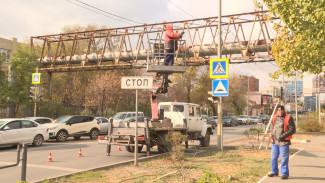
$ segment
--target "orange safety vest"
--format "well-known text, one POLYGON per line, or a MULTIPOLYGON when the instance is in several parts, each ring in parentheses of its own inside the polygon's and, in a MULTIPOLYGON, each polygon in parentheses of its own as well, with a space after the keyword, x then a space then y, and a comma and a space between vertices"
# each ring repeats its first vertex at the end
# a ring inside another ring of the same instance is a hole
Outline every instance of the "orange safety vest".
MULTIPOLYGON (((284 132, 288 131, 288 127, 290 116, 289 114, 286 114, 284 118, 284 130, 283 130, 284 132)), ((274 127, 274 123, 277 116, 278 115, 274 115, 273 118, 272 122, 272 126, 274 127)), ((287 137, 286 136, 285 140, 289 140, 292 139, 293 136, 291 135, 287 137)), ((270 137, 272 140, 273 138, 272 133, 270 137)))

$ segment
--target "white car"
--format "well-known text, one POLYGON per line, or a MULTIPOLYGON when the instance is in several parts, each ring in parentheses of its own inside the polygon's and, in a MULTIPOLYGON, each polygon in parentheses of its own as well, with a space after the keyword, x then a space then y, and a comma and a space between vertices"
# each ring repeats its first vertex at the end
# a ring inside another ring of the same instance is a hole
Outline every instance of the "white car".
MULTIPOLYGON (((119 112, 117 113, 111 118, 109 120, 113 119, 113 126, 116 127, 125 127, 125 124, 121 122, 126 118, 133 117, 137 116, 136 115, 136 112, 119 112)), ((138 117, 143 117, 144 115, 144 113, 142 112, 138 112, 138 117)))
POLYGON ((255 124, 262 123, 262 118, 258 116, 250 116, 250 120, 252 124, 255 124))
POLYGON ((251 125, 249 124, 251 124, 250 119, 248 115, 239 115, 241 116, 237 116, 237 120, 239 124, 251 125))
POLYGON ((35 146, 40 146, 45 141, 49 139, 49 135, 48 128, 33 121, 25 119, 13 118, 9 118, 5 119, 0 119, 0 143, 1 145, 6 144, 16 144, 18 143, 23 144, 28 143, 26 144, 31 144, 35 146))
POLYGON ((76 139, 80 139, 81 136, 89 136, 91 140, 96 140, 100 131, 100 127, 97 121, 94 117, 88 116, 74 115, 76 116, 64 116, 57 118, 53 123, 43 124, 49 128, 49 131, 50 139, 55 139, 59 142, 61 142, 66 141, 69 136, 71 136, 75 138, 76 139))
POLYGON ((46 117, 27 117, 24 119, 32 120, 40 124, 51 123, 53 122, 53 119, 46 117))
POLYGON ((108 133, 109 121, 107 118, 101 117, 95 117, 95 118, 97 121, 100 127, 100 133, 102 134, 106 134, 108 133))

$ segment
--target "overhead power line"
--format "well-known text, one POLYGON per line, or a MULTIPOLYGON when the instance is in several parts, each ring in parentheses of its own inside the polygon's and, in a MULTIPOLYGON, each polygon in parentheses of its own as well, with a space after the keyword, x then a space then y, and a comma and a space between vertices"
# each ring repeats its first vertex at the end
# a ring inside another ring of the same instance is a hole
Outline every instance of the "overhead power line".
POLYGON ((180 7, 174 3, 170 0, 166 0, 182 11, 193 18, 197 18, 195 17, 180 7))
POLYGON ((115 20, 121 22, 123 22, 127 24, 132 25, 128 22, 122 21, 123 20, 117 19, 115 18, 104 14, 91 9, 80 5, 69 0, 64 0, 66 1, 80 7, 88 10, 93 12, 104 16, 115 20))
POLYGON ((122 19, 138 24, 144 24, 139 22, 123 17, 122 17, 118 15, 116 15, 112 13, 106 11, 98 8, 89 4, 83 2, 79 0, 74 0, 76 1, 87 6, 88 6, 97 10, 105 13, 119 18, 122 19))

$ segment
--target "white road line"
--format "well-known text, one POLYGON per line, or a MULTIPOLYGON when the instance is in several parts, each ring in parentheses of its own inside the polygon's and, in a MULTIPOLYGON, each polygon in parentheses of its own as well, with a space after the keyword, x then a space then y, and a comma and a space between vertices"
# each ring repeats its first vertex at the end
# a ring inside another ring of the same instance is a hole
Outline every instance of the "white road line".
MULTIPOLYGON (((48 169, 60 170, 65 171, 74 172, 83 171, 83 169, 66 168, 62 167, 52 166, 41 165, 33 164, 27 164, 27 167, 41 168, 48 169)), ((13 162, 0 162, 0 164, 7 165, 14 164, 13 162)), ((20 166, 21 166, 21 164, 17 165, 20 166)))
MULTIPOLYGON (((298 151, 291 156, 289 157, 289 161, 291 159, 297 154, 305 150, 304 148, 302 149, 298 149, 298 151)), ((269 176, 265 175, 264 177, 260 179, 257 183, 261 183, 269 176)), ((277 167, 279 168, 282 166, 280 165, 277 167)))

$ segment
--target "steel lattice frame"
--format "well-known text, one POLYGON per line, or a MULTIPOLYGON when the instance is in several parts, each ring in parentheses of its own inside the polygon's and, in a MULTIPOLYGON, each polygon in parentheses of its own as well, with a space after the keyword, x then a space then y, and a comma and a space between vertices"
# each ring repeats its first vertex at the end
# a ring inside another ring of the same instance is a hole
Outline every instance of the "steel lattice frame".
MULTIPOLYGON (((40 57, 38 61, 45 66, 39 69, 49 72, 63 72, 85 70, 96 70, 101 69, 106 70, 140 68, 145 68, 147 61, 152 47, 148 42, 153 39, 155 43, 162 43, 164 31, 167 24, 173 25, 178 32, 184 31, 185 35, 183 37, 186 41, 187 45, 178 52, 186 50, 189 56, 186 61, 187 65, 201 65, 208 64, 210 59, 217 55, 217 43, 218 17, 203 18, 179 21, 140 25, 136 26, 104 29, 99 30, 57 34, 31 37, 31 47, 35 54, 36 45, 40 45, 41 49, 40 57), (81 43, 86 44, 86 49, 82 50, 80 46, 81 43), (68 44, 71 48, 67 49, 68 44)), ((232 64, 238 63, 274 61, 271 54, 271 44, 275 37, 270 36, 270 30, 265 19, 269 12, 266 11, 245 13, 222 16, 222 43, 223 57, 229 58, 232 64)), ((270 20, 279 20, 279 17, 270 17, 270 20)), ((149 64, 154 64, 150 60, 149 64)))

